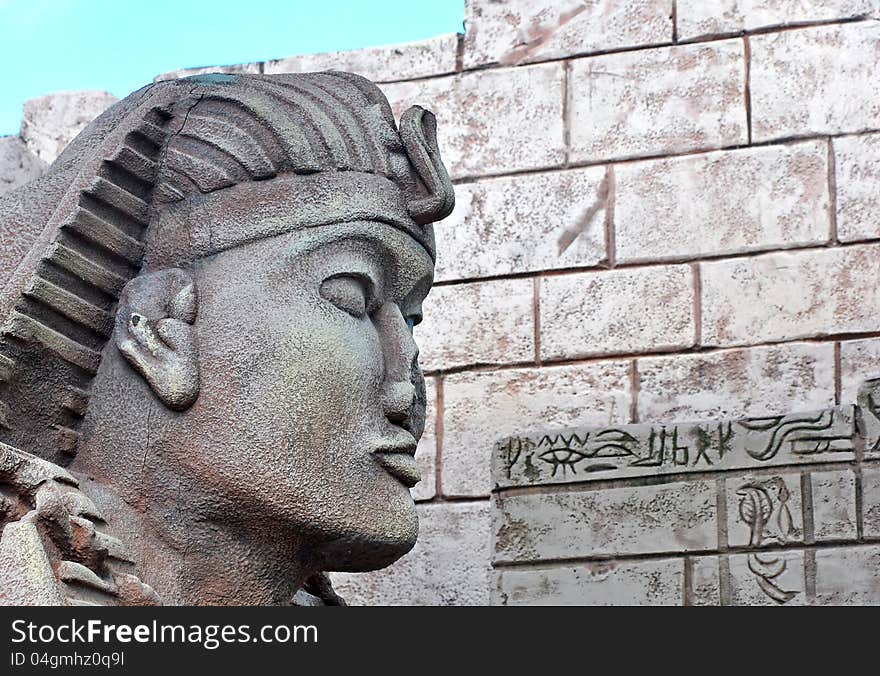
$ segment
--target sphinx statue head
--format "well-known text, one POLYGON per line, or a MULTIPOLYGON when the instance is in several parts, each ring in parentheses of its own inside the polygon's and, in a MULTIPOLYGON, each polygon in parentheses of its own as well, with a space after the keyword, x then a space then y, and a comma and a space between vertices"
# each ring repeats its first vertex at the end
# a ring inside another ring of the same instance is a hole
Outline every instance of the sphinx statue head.
POLYGON ((454 193, 438 152, 434 117, 417 106, 405 111, 398 126, 379 88, 359 76, 332 72, 294 75, 210 75, 153 84, 118 102, 77 138, 43 178, 0 201, 0 226, 32 234, 25 257, 7 277, 0 306, 0 421, 0 482, 19 496, 2 507, 6 553, 0 552, 0 585, 16 576, 11 542, 36 537, 62 590, 61 602, 209 604, 282 604, 298 597, 335 600, 323 571, 367 571, 387 566, 412 548, 419 528, 410 489, 420 478, 413 454, 424 425, 425 393, 412 331, 432 282, 435 251, 431 224, 451 212, 454 193))

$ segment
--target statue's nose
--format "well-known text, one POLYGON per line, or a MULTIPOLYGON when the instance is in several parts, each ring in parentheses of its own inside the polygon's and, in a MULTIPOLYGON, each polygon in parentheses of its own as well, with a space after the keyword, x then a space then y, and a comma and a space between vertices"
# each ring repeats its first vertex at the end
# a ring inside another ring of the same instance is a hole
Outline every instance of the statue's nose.
POLYGON ((409 423, 415 396, 415 386, 410 382, 397 382, 395 383, 386 383, 382 395, 382 407, 387 418, 394 424, 407 427, 409 423))
POLYGON ((385 370, 381 394, 381 404, 386 417, 395 424, 408 427, 416 394, 416 388, 412 381, 413 368, 418 356, 418 350, 409 327, 398 306, 392 303, 387 303, 375 314, 380 333, 384 356, 385 370))

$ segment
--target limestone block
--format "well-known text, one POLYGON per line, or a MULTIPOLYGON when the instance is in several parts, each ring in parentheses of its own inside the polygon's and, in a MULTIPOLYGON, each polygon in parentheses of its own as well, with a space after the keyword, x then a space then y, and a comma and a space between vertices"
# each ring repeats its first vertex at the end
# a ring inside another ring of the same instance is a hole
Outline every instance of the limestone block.
POLYGON ((845 404, 856 403, 861 407, 861 415, 865 446, 863 453, 864 459, 880 459, 880 390, 880 338, 867 338, 862 340, 848 340, 840 343, 840 401, 845 404))
POLYGON ((621 0, 515 0, 504 2, 489 0, 466 0, 465 17, 464 68, 469 69, 492 63, 511 65, 606 50, 670 42, 672 38, 672 0, 651 0, 636 2, 621 0))
POLYGON ((878 244, 804 252, 768 254, 751 258, 702 263, 702 333, 704 345, 726 346, 776 341, 843 333, 877 331, 880 327, 880 291, 877 262, 880 251, 878 244))
POLYGON ((540 349, 542 360, 564 359, 609 354, 626 354, 691 347, 694 343, 694 294, 692 269, 681 265, 582 273, 544 277, 540 283, 540 349))
POLYGON ((880 61, 880 21, 861 22, 801 29, 753 36, 750 40, 751 49, 750 74, 752 140, 758 142, 778 138, 818 134, 833 134, 880 128, 880 89, 876 85, 876 75, 880 61))
POLYGON ((880 546, 873 545, 816 550, 816 603, 824 605, 880 605, 880 546))
POLYGON ((789 26, 798 24, 877 15, 880 10, 877 0, 774 0, 682 0, 678 0, 676 17, 679 39, 683 40, 721 34, 737 33, 775 26, 789 26))
POLYGON ((691 605, 717 605, 770 606, 787 605, 796 606, 807 605, 809 601, 805 593, 804 552, 800 550, 789 550, 757 554, 753 553, 697 557, 693 560, 691 605))
POLYGON ((694 559, 692 577, 692 605, 781 606, 801 606, 815 603, 806 593, 807 586, 803 550, 777 550, 772 552, 750 553, 698 557, 694 559))
POLYGON ((728 545, 734 547, 776 547, 804 541, 802 493, 800 473, 779 473, 775 474, 743 475, 727 478, 726 485, 728 545))
POLYGON ((458 34, 450 33, 426 40, 346 51, 301 55, 267 61, 264 66, 265 74, 288 73, 300 73, 333 70, 356 73, 376 82, 386 82, 422 78, 455 72, 458 34))
POLYGON ((857 538, 855 488, 855 474, 850 470, 811 472, 814 531, 816 541, 843 540, 853 540, 857 538))
POLYGON ((846 341, 840 342, 840 376, 841 386, 840 403, 845 404, 857 403, 858 391, 863 381, 870 377, 880 377, 880 339, 874 338, 846 341))
POLYGON ((684 552, 717 548, 716 490, 714 481, 691 481, 647 486, 635 486, 543 494, 510 495, 498 494, 492 499, 498 501, 493 526, 495 563, 532 562, 579 557, 684 552))
POLYGON ((222 66, 211 66, 186 68, 174 70, 160 75, 154 78, 154 82, 206 74, 213 73, 238 74, 244 73, 257 74, 261 72, 261 63, 254 62, 254 63, 239 64, 222 66))
POLYGON ((751 553, 733 554, 729 556, 730 599, 729 605, 742 606, 774 606, 778 605, 797 606, 807 605, 809 601, 805 592, 804 552, 800 550, 792 551, 776 551, 772 553, 751 553))
POLYGON ((877 188, 880 183, 880 134, 867 134, 863 135, 837 138, 833 140, 837 194, 837 228, 838 238, 842 241, 853 241, 880 237, 880 192, 877 188))
POLYGON ((718 152, 620 165, 614 168, 615 184, 614 214, 616 259, 621 262, 679 259, 707 255, 727 254, 827 242, 830 234, 827 145, 824 141, 811 141, 800 144, 718 152))
POLYGON ((9 136, 0 138, 0 196, 42 175, 46 167, 45 163, 30 152, 19 136, 9 136))
POLYGON ((700 606, 712 606, 721 604, 720 592, 719 561, 719 556, 702 556, 691 559, 690 588, 686 590, 687 598, 687 605, 700 606))
POLYGON ((587 162, 711 149, 743 143, 747 141, 743 44, 739 39, 719 42, 643 50, 579 59, 572 62, 569 86, 571 125, 571 159, 576 162, 587 162))
POLYGON ((570 566, 523 570, 503 569, 498 572, 493 605, 578 605, 603 606, 636 605, 669 606, 681 605, 683 559, 665 559, 631 562, 593 562, 570 566))
POLYGON ((413 498, 417 501, 429 500, 436 495, 436 450, 437 446, 436 431, 436 419, 437 415, 436 400, 437 381, 433 378, 426 378, 426 414, 425 429, 418 443, 415 457, 418 464, 422 479, 411 491, 413 498))
MULTIPOLYGON (((698 423, 674 422, 544 431, 540 430, 507 438, 496 444, 492 465, 493 480, 498 487, 545 485, 736 469, 751 469, 811 463, 854 461, 857 436, 854 408, 849 406, 812 412, 698 423)), ((802 540, 799 479, 778 475, 738 477, 728 496, 730 529, 736 537, 731 544, 778 544, 802 540), (776 503, 781 513, 772 532, 749 532, 757 503, 768 509, 776 503)))
POLYGON ((534 360, 534 293, 532 279, 511 279, 434 287, 424 304, 424 320, 413 332, 421 348, 420 362, 424 370, 431 371, 475 364, 500 364, 530 361, 534 360))
POLYGON ((432 111, 438 118, 438 139, 444 162, 453 178, 489 175, 559 166, 564 160, 563 110, 563 68, 560 62, 513 69, 500 69, 432 79, 382 85, 382 89, 388 98, 397 117, 410 105, 418 104, 432 111))
POLYGON ((390 567, 375 572, 354 574, 332 573, 334 587, 351 605, 485 605, 489 604, 490 574, 490 526, 488 501, 419 505, 420 531, 418 540, 413 550, 390 567))
POLYGON ((605 233, 606 199, 601 188, 606 174, 604 167, 498 178, 456 186, 456 206, 452 215, 435 227, 438 252, 436 278, 441 281, 595 265, 605 258, 605 233))
POLYGON ((860 428, 864 437, 862 457, 863 460, 875 460, 880 459, 880 378, 869 376, 858 390, 857 403, 861 414, 860 421, 860 428))
POLYGON ((754 417, 798 411, 809 411, 832 406, 834 402, 834 350, 832 344, 808 343, 792 344, 718 351, 713 353, 642 358, 637 361, 639 376, 638 413, 640 421, 660 422, 731 417, 754 417))
POLYGON ((863 536, 869 538, 880 538, 880 464, 871 464, 863 466, 861 479, 862 487, 862 504, 863 536))
POLYGON ((21 131, 21 136, 31 152, 47 164, 51 164, 69 143, 95 118, 111 105, 117 101, 116 97, 106 92, 96 91, 74 91, 70 92, 58 92, 30 100, 25 102, 21 131))
POLYGON ((443 380, 442 486, 444 494, 452 496, 487 495, 491 487, 490 461, 495 443, 503 436, 532 431, 537 425, 558 427, 595 424, 612 424, 625 422, 628 418, 631 394, 629 364, 625 362, 605 362, 583 365, 453 374, 443 380))

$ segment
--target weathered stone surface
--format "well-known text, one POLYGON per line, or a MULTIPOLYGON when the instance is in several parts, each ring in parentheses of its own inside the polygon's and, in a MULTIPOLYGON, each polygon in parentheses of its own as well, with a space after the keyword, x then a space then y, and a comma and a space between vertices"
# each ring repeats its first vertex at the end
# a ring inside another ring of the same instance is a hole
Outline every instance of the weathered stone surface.
POLYGON ((816 541, 843 540, 853 540, 857 537, 855 489, 855 474, 850 470, 837 470, 835 471, 812 472, 811 477, 814 531, 816 541))
POLYGON ((411 491, 413 498, 417 501, 429 500, 436 495, 436 468, 437 450, 436 423, 437 413, 436 402, 437 380, 429 377, 426 381, 426 399, 425 428, 417 446, 415 457, 421 474, 421 480, 411 491))
POLYGON ((837 218, 837 236, 842 241, 853 241, 880 237, 880 192, 877 188, 880 183, 880 134, 867 134, 863 135, 837 138, 833 140, 835 163, 837 218))
POLYGON ((9 523, 3 528, 0 540, 0 606, 18 606, 37 605, 58 606, 64 604, 64 598, 56 583, 50 560, 46 554, 37 529, 33 522, 18 521, 9 523))
POLYGON ((752 605, 765 606, 788 605, 796 606, 807 605, 809 601, 805 592, 804 552, 800 550, 788 551, 779 551, 757 554, 748 553, 717 556, 695 557, 693 565, 692 588, 691 605, 752 605))
POLYGON ((796 606, 807 605, 809 601, 805 592, 804 552, 800 550, 756 554, 752 553, 734 554, 729 556, 730 599, 724 605, 747 606, 756 606, 779 605, 796 606))
POLYGON ((494 605, 588 605, 593 606, 648 605, 674 606, 682 604, 683 559, 666 559, 657 561, 619 562, 593 562, 572 566, 525 570, 503 569, 497 573, 494 605))
POLYGON ((729 477, 726 483, 728 545, 734 547, 775 547, 804 541, 803 522, 803 506, 800 473, 780 473, 729 477))
POLYGON ((458 36, 455 32, 426 40, 346 51, 301 55, 268 61, 263 65, 265 74, 288 73, 299 73, 334 70, 356 73, 376 82, 389 82, 442 75, 454 72, 456 68, 456 55, 458 36))
POLYGON ((857 401, 861 416, 860 423, 861 432, 864 438, 862 460, 875 460, 880 459, 880 378, 874 377, 868 377, 859 389, 857 397, 857 401))
POLYGON ((665 356, 639 359, 637 363, 639 375, 638 412, 640 421, 660 422, 733 417, 749 417, 825 408, 834 405, 834 350, 831 344, 796 343, 783 345, 721 351, 707 354, 665 356))
MULTIPOLYGON (((857 434, 853 406, 804 413, 693 423, 671 421, 652 425, 622 425, 607 427, 541 431, 510 437, 496 444, 492 466, 493 481, 500 487, 555 484, 734 469, 757 469, 761 467, 854 460, 857 434)), ((736 494, 769 504, 777 493, 784 504, 793 491, 781 485, 782 478, 774 476, 769 478, 746 477, 737 480, 736 494)), ((735 523, 737 511, 731 507, 728 513, 735 523)), ((788 506, 800 509, 799 497, 788 506)), ((740 501, 730 494, 731 506, 740 501)), ((786 526, 785 535, 792 535, 786 526)))
POLYGON ((606 173, 604 168, 587 169, 498 178, 456 186, 456 209, 443 225, 435 229, 438 245, 437 280, 441 281, 595 265, 605 258, 605 200, 601 191, 606 173))
MULTIPOLYGON (((327 572, 383 569, 407 554, 416 543, 420 515, 410 491, 418 482, 417 442, 428 412, 412 329, 433 280, 435 247, 431 224, 452 212, 455 192, 439 157, 433 118, 421 107, 408 107, 398 122, 383 114, 382 93, 367 80, 331 73, 197 77, 158 82, 133 94, 86 129, 41 179, 0 200, 0 233, 33 226, 40 234, 0 296, 0 528, 0 585, 16 584, 4 567, 28 574, 33 551, 44 554, 43 572, 64 603, 92 602, 104 605, 337 605, 327 572), (34 485, 33 471, 49 475, 34 485), (16 536, 35 526, 26 542, 16 536), (23 556, 5 556, 7 546, 23 556)), ((430 600, 457 601, 478 589, 476 602, 488 599, 488 527, 467 539, 460 531, 485 517, 486 503, 446 507, 441 519, 445 542, 465 543, 466 550, 419 563, 442 572, 434 587, 413 575, 430 600)), ((68 112, 83 113, 75 97, 67 97, 68 112)))
POLYGON ((876 464, 863 465, 861 478, 862 490, 862 507, 863 533, 864 537, 873 538, 880 537, 880 465, 876 464))
POLYGON ((499 364, 528 362, 534 360, 534 293, 532 279, 498 280, 435 287, 424 304, 424 322, 414 329, 421 343, 420 361, 423 369, 431 371, 475 364, 499 364))
POLYGON ((18 136, 0 137, 0 196, 42 175, 45 170, 45 163, 30 152, 24 142, 18 136))
POLYGON ((801 0, 711 0, 678 0, 676 18, 679 39, 683 40, 714 35, 736 33, 774 26, 788 26, 806 23, 877 15, 878 10, 877 0, 826 0, 805 2, 801 0))
POLYGON ((620 48, 670 42, 672 38, 672 0, 651 0, 636 3, 617 0, 515 0, 504 2, 489 0, 467 0, 465 8, 464 68, 469 69, 492 63, 510 65, 620 48))
POLYGON ((236 74, 248 73, 253 74, 258 74, 262 72, 263 63, 253 62, 252 63, 228 65, 224 66, 212 66, 185 68, 174 70, 157 76, 153 79, 156 82, 173 79, 213 73, 236 74))
POLYGON ((876 262, 880 253, 879 245, 866 245, 836 249, 763 255, 752 258, 702 263, 702 344, 726 346, 802 338, 841 333, 877 331, 880 327, 880 287, 876 262))
POLYGON ((842 341, 840 345, 840 379, 841 383, 840 402, 844 404, 856 403, 859 389, 865 379, 872 377, 880 377, 880 339, 874 338, 857 340, 842 341))
MULTIPOLYGON (((604 255, 604 220, 608 210, 615 214, 616 261, 652 261, 654 256, 673 261, 699 256, 714 256, 760 250, 766 247, 784 247, 821 242, 828 230, 819 227, 820 222, 827 225, 827 217, 821 205, 828 197, 826 183, 820 181, 812 193, 788 182, 792 175, 788 169, 807 169, 804 176, 820 177, 826 162, 821 151, 829 146, 808 141, 791 145, 746 149, 717 154, 719 173, 710 185, 705 179, 716 165, 699 168, 692 180, 681 180, 676 170, 699 160, 712 160, 716 154, 661 161, 650 160, 614 166, 615 183, 614 210, 599 208, 586 228, 560 257, 556 255, 560 231, 567 232, 582 225, 581 218, 598 200, 605 169, 597 167, 585 169, 549 171, 545 173, 473 181, 459 189, 459 204, 469 206, 461 221, 438 226, 440 262, 436 278, 447 281, 547 270, 596 266, 604 255), (777 176, 784 180, 777 190, 771 189, 769 182, 751 180, 755 171, 762 176, 777 176), (651 189, 636 193, 639 182, 651 182, 651 189), (711 207, 711 218, 698 213, 705 204, 711 207), (716 225, 699 229, 690 226, 699 221, 716 225), (443 258, 451 253, 447 272, 443 258), (633 253, 627 249, 634 242, 637 250, 633 253), (468 238, 481 240, 468 246, 468 238), (761 211, 755 207, 763 201, 761 211), (812 162, 818 159, 822 168, 812 162), (661 173, 668 169, 668 177, 661 173)), ((834 395, 833 371, 834 357, 832 344, 809 343, 804 345, 702 352, 698 354, 638 359, 641 383, 637 386, 641 420, 661 421, 670 429, 678 421, 696 417, 739 414, 766 415, 777 412, 808 411, 831 405, 834 395), (654 377, 642 369, 643 365, 665 364, 663 371, 654 377), (731 366, 730 359, 733 354, 750 355, 738 366, 731 366), (688 411, 708 409, 706 413, 696 416, 688 411)), ((485 483, 489 451, 506 424, 522 424, 530 431, 546 424, 553 429, 559 425, 606 424, 627 421, 630 401, 627 364, 615 364, 607 392, 599 377, 596 383, 584 387, 580 382, 566 385, 549 376, 570 370, 572 366, 517 370, 513 373, 548 374, 549 387, 560 387, 562 391, 541 391, 522 401, 508 401, 534 391, 533 385, 520 383, 507 371, 497 373, 463 374, 441 377, 448 405, 450 395, 457 406, 454 421, 450 424, 448 407, 445 422, 446 433, 471 435, 472 443, 451 450, 444 444, 444 484, 454 492, 465 486, 462 495, 467 495, 471 485, 485 483), (499 378, 516 393, 511 394, 475 385, 479 382, 493 382, 502 388, 499 378), (456 401, 456 387, 464 382, 470 386, 467 395, 456 401), (580 417, 597 419, 581 423, 580 417)), ((856 137, 836 138, 833 143, 836 166, 838 236, 847 242, 879 236, 870 217, 873 196, 870 191, 874 157, 873 146, 856 137)), ((578 39, 569 45, 578 55, 592 49, 613 50, 628 47, 611 45, 618 34, 604 26, 608 44, 591 47, 586 39, 594 28, 603 27, 602 21, 587 22, 600 5, 594 3, 542 42, 540 37, 532 44, 534 55, 518 54, 517 58, 547 59, 551 49, 557 48, 568 30, 577 29, 578 39)), ((502 138, 495 143, 497 164, 489 173, 507 172, 509 166, 520 165, 527 171, 535 164, 528 145, 519 141, 525 136, 531 136, 542 153, 550 144, 541 145, 551 136, 547 130, 547 119, 557 120, 555 108, 550 118, 535 117, 523 123, 527 113, 522 114, 515 130, 518 155, 506 154, 511 141, 502 138)), ((436 554, 433 563, 425 563, 421 569, 407 572, 407 579, 370 583, 370 589, 353 600, 370 601, 381 600, 381 594, 399 595, 400 603, 419 596, 416 576, 426 574, 434 586, 425 596, 435 599, 441 596, 437 589, 452 589, 458 583, 441 580, 443 562, 437 563, 436 554)), ((727 492, 726 524, 732 542, 743 543, 743 534, 735 529, 748 529, 745 523, 734 518, 739 504, 735 499, 740 480, 784 478, 793 522, 799 521, 799 485, 780 470, 769 469, 744 478, 738 468, 724 474, 727 492)), ((846 403, 849 391, 853 392, 874 364, 880 364, 880 348, 875 352, 873 348, 880 338, 862 341, 843 341, 841 352, 842 401, 846 403)), ((583 576, 588 567, 572 565, 561 579, 545 577, 545 581, 559 584, 558 593, 584 594, 597 602, 606 597, 594 569, 589 578, 583 576), (575 579, 583 584, 565 587, 575 579)), ((871 510, 880 500, 876 496, 876 469, 869 460, 861 471, 864 530, 866 537, 879 537, 880 525, 871 530, 871 510)), ((417 455, 427 479, 413 491, 418 499, 427 499, 435 493, 427 484, 435 475, 427 467, 429 459, 434 460, 430 410, 428 425, 417 455)), ((474 77, 470 91, 480 100, 487 97, 479 90, 484 77, 519 77, 520 69, 497 68, 494 72, 474 72, 458 78, 444 78, 451 83, 474 77)), ((631 564, 622 564, 606 579, 623 581, 634 594, 648 591, 634 583, 625 566, 650 566, 661 563, 653 559, 631 564)), ((745 305, 771 307, 779 296, 779 286, 741 301, 745 305)), ((489 317, 485 327, 467 327, 482 336, 510 319, 497 310, 498 301, 493 301, 498 318, 489 317)), ((462 133, 458 152, 463 156, 482 152, 480 139, 467 141, 462 133)), ((416 339, 423 341, 435 333, 430 326, 432 310, 430 298, 426 308, 427 322, 416 329, 416 339)), ((466 555, 457 548, 471 545, 466 536, 448 538, 443 545, 459 556, 466 555)), ((796 559, 780 579, 780 590, 797 590, 802 597, 805 587, 788 586, 787 578, 798 565, 796 559)), ((801 6, 786 12, 791 17, 797 12, 825 11, 828 6, 840 7, 845 3, 832 2, 813 7, 801 6)), ((709 588, 712 574, 707 572, 705 584, 699 584, 701 567, 695 564, 691 581, 693 588, 709 588)), ((814 498, 822 485, 815 480, 825 474, 814 465, 806 468, 811 474, 814 498)), ((806 300, 821 314, 826 298, 819 292, 806 300)), ((679 33, 683 35, 683 15, 692 3, 683 0, 678 3, 679 33)), ((499 104, 493 104, 495 109, 481 115, 501 119, 510 113, 499 104)), ((836 290, 853 287, 842 274, 828 287, 836 290)), ((653 24, 633 22, 623 28, 634 33, 648 29, 653 24)), ((524 85, 520 90, 534 101, 540 98, 540 86, 530 90, 524 85)), ((754 587, 757 583, 746 561, 744 584, 754 587)), ((714 561, 716 603, 722 586, 718 581, 718 560, 715 556, 714 561)), ((546 572, 511 568, 502 573, 521 575, 546 572)), ((777 556, 777 550, 765 542, 761 557, 777 556)), ((440 121, 440 140, 444 150, 447 133, 442 115, 440 121)), ((426 510, 448 506, 443 503, 419 506, 424 522, 426 510)), ((558 164, 558 156, 547 153, 543 166, 558 164)), ((517 1, 514 9, 527 17, 530 8, 517 1)), ((753 12, 759 3, 739 3, 739 8, 753 12)), ((783 7, 783 1, 766 0, 762 6, 783 7)), ((815 525, 818 538, 822 522, 820 505, 815 525)), ((491 164, 476 159, 472 172, 491 164)), ((835 322, 830 322, 837 337, 846 337, 849 329, 837 333, 835 322)), ((698 469, 711 472, 716 466, 708 467, 701 458, 698 469)), ((807 51, 793 59, 812 60, 811 52, 807 51)), ((487 487, 473 488, 472 495, 486 494, 487 487)), ((530 23, 524 23, 526 40, 534 40, 534 34, 528 35, 530 23)), ((463 98, 457 106, 466 108, 475 102, 463 98)), ((537 13, 555 10, 542 2, 537 13)), ((505 104, 518 116, 518 102, 505 104)), ((414 83, 414 87, 433 88, 435 83, 414 83)), ((434 381, 429 379, 428 387, 430 408, 434 381)), ((380 572, 364 579, 382 580, 384 574, 380 572)), ((653 332, 653 320, 645 316, 645 325, 653 332)), ((820 79, 830 66, 824 62, 819 73, 820 79)), ((821 277, 823 268, 818 267, 809 274, 821 277)), ((805 77, 801 86, 809 88, 812 80, 805 77)), ((724 579, 727 591, 731 588, 728 574, 724 579)), ((796 288, 789 288, 791 295, 804 292, 796 288)), ((5 365, 0 358, 0 375, 5 372, 5 365)), ((736 455, 726 455, 725 460, 736 461, 736 455)), ((516 589, 526 593, 524 585, 517 583, 516 589)), ((611 76, 594 74, 597 81, 611 76)), ((681 553, 671 552, 681 564, 681 553)), ((387 77, 396 77, 389 65, 387 77)), ((485 533, 477 544, 486 545, 485 533)), ((600 369, 600 364, 590 364, 589 369, 600 369)), ((571 88, 572 97, 579 97, 578 91, 571 88)), ((729 559, 725 556, 725 570, 729 570, 729 559)), ((435 86, 439 97, 443 93, 441 87, 435 86)), ((400 113, 405 103, 395 105, 400 113)), ((534 355, 533 349, 525 361, 530 361, 534 355)), ((601 472, 593 478, 607 478, 601 472)), ((458 577, 470 581, 470 577, 463 574, 458 577)), ((618 12, 623 5, 616 5, 613 10, 618 12)), ((577 326, 575 336, 584 330, 577 326)), ((423 99, 411 102, 432 103, 423 99)), ((704 313, 709 303, 707 299, 703 306, 704 313)), ((623 476, 622 485, 630 481, 623 476)), ((456 598, 453 593, 443 598, 456 598)), ((636 83, 637 90, 645 83, 636 83)), ((862 274, 859 267, 853 274, 862 274)), ((659 301, 645 300, 656 305, 659 301)))
POLYGON ((442 486, 444 494, 452 496, 488 495, 491 485, 490 461, 495 443, 503 436, 532 430, 537 426, 557 427, 594 424, 611 424, 625 422, 629 416, 630 396, 629 364, 621 361, 584 365, 467 373, 447 376, 443 382, 442 486))
POLYGON ((880 547, 874 546, 847 547, 815 549, 812 554, 815 558, 815 598, 808 596, 805 580, 808 574, 804 567, 805 550, 779 551, 763 554, 758 558, 753 554, 731 554, 726 562, 724 556, 699 557, 695 559, 693 569, 694 605, 714 605, 722 603, 720 579, 724 575, 729 581, 729 603, 735 605, 880 605, 880 585, 876 572, 880 563, 880 547))
POLYGON ((30 151, 47 164, 51 164, 66 146, 90 122, 116 101, 116 97, 106 92, 96 91, 71 91, 54 93, 25 102, 21 131, 21 136, 30 151))
MULTIPOLYGON (((688 424, 671 424, 647 435, 642 425, 623 425, 613 429, 573 430, 541 437, 522 435, 498 446, 492 472, 498 484, 493 498, 495 565, 502 569, 496 578, 495 601, 507 604, 551 604, 567 598, 593 598, 596 573, 612 570, 616 562, 563 567, 507 569, 508 564, 552 562, 580 557, 619 557, 666 552, 655 531, 661 525, 670 537, 669 519, 690 519, 688 534, 705 540, 697 545, 679 543, 669 552, 681 555, 689 551, 722 550, 718 555, 679 559, 683 565, 682 589, 684 605, 794 605, 872 602, 880 587, 866 578, 864 562, 856 562, 855 584, 851 589, 826 570, 824 583, 818 580, 814 561, 823 550, 789 548, 833 541, 854 541, 861 536, 857 523, 857 481, 861 481, 865 537, 872 537, 880 519, 880 466, 870 459, 864 471, 786 469, 753 473, 725 472, 717 482, 706 480, 645 486, 628 480, 634 477, 609 467, 575 467, 586 458, 613 462, 632 453, 626 438, 656 450, 660 439, 659 462, 641 463, 652 474, 664 473, 664 449, 682 474, 690 469, 685 462, 691 449, 688 424), (561 482, 579 482, 563 491, 547 487, 543 493, 507 492, 510 486, 561 482), (672 501, 668 497, 681 487, 704 492, 672 501), (605 481, 590 491, 591 468, 605 481), (711 526, 715 526, 720 543, 711 540, 711 526), (600 434, 615 432, 617 437, 599 440, 600 434), (671 444, 666 441, 667 427, 672 427, 671 444), (554 467, 543 474, 541 461, 554 467), (710 504, 714 495, 727 504, 710 504), (714 523, 726 514, 726 524, 714 523), (728 546, 740 551, 723 553, 728 546)), ((726 446, 718 464, 704 467, 704 472, 745 467, 729 460, 744 449, 752 462, 801 464, 818 461, 852 461, 872 426, 856 425, 856 408, 848 406, 822 412, 765 417, 729 423, 727 438, 711 439, 708 431, 700 451, 712 453, 726 446), (750 448, 762 435, 766 443, 750 448)), ((876 382, 867 382, 859 393, 860 420, 876 417, 876 382)), ((608 577, 604 591, 611 595, 627 583, 608 577)), ((848 563, 835 554, 831 562, 845 570, 848 563)))
POLYGON ((413 550, 392 566, 374 573, 358 574, 333 573, 332 577, 339 592, 352 605, 370 604, 397 605, 488 605, 490 586, 490 522, 488 500, 478 502, 419 505, 420 531, 419 538, 413 550))
POLYGON ((563 69, 561 63, 522 67, 514 70, 495 70, 427 80, 387 84, 382 86, 397 116, 414 101, 430 109, 437 117, 440 126, 439 139, 443 159, 453 178, 489 175, 559 166, 564 159, 563 116, 563 69))
POLYGON ((691 481, 648 486, 633 486, 572 492, 504 496, 499 494, 492 498, 498 503, 494 518, 494 562, 499 563, 551 560, 578 557, 641 554, 715 549, 717 545, 716 489, 714 481, 691 481))
POLYGON ((827 242, 830 235, 827 148, 826 142, 813 141, 799 144, 710 153, 669 159, 622 164, 614 168, 615 184, 614 216, 616 259, 621 262, 679 259, 707 255, 716 255, 827 242))
POLYGON ((594 162, 603 160, 711 149, 743 143, 747 141, 743 44, 738 39, 713 43, 662 48, 579 59, 572 62, 569 87, 571 122, 571 159, 577 162, 594 162))
POLYGON ((701 606, 712 606, 721 605, 719 567, 719 556, 701 556, 691 558, 690 588, 686 590, 686 605, 701 606))
POLYGON ((834 134, 880 128, 880 90, 875 86, 876 74, 880 61, 880 24, 876 21, 862 22, 802 29, 753 36, 750 40, 751 47, 750 74, 752 140, 761 142, 776 138, 817 134, 834 134))
POLYGON ((610 354, 628 354, 691 347, 694 343, 694 294, 692 269, 681 265, 572 274, 544 277, 540 283, 540 351, 542 359, 551 360, 610 354))
POLYGON ((880 546, 873 545, 816 550, 816 602, 825 605, 880 605, 880 577, 877 572, 880 568, 880 546))

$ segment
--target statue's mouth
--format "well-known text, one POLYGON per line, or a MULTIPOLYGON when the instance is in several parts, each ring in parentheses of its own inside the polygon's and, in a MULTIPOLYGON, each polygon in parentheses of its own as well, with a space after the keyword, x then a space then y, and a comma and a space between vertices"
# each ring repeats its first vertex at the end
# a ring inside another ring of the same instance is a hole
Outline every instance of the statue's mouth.
POLYGON ((386 471, 397 479, 408 488, 414 487, 421 479, 421 475, 414 457, 416 446, 415 438, 408 434, 409 440, 404 442, 391 445, 382 445, 372 452, 372 456, 386 471))

